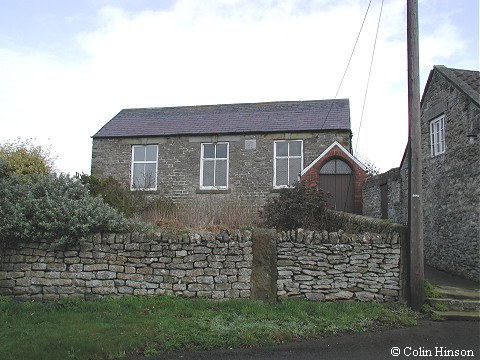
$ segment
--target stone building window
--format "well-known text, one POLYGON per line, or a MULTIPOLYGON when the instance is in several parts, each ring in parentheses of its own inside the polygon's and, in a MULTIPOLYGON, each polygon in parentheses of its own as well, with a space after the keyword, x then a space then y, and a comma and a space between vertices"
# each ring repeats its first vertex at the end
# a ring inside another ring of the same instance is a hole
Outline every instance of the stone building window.
POLYGON ((200 189, 228 189, 229 155, 229 143, 225 142, 226 143, 206 143, 202 144, 201 154, 200 175, 200 189))
POLYGON ((303 141, 299 140, 292 140, 288 141, 274 141, 274 176, 273 185, 275 188, 288 187, 298 180, 303 167, 303 141))
POLYGON ((157 190, 157 173, 158 145, 133 145, 132 148, 131 182, 131 189, 134 190, 157 190))
POLYGON ((445 132, 444 119, 444 115, 440 115, 442 116, 436 118, 430 122, 430 130, 431 152, 431 156, 436 156, 445 152, 445 132))

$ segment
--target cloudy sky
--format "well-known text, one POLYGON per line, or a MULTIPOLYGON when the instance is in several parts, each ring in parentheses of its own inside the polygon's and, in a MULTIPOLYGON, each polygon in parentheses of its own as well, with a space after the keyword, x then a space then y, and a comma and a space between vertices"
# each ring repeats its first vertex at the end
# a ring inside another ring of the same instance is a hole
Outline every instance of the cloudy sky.
MULTIPOLYGON (((0 0, 0 141, 17 138, 34 138, 57 156, 56 166, 60 172, 90 172, 91 136, 123 108, 150 107, 295 100, 350 98, 353 143, 359 157, 370 161, 383 172, 399 165, 407 140, 407 105, 406 0, 384 0, 367 96, 366 89, 382 0, 372 0, 352 59, 342 83, 342 79, 369 4, 368 0, 44 0, 0 0)), ((421 92, 433 64, 472 70, 479 70, 479 0, 419 0, 421 92)))

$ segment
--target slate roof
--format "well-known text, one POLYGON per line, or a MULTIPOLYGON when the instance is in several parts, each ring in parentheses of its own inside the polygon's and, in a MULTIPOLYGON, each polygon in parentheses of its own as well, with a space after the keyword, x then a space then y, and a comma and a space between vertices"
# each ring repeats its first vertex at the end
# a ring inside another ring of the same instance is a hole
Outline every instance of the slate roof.
POLYGON ((188 135, 265 133, 280 132, 300 132, 326 130, 350 130, 350 112, 348 99, 295 101, 215 105, 151 108, 126 109, 122 110, 96 133, 92 138, 142 137, 188 135))
POLYGON ((427 89, 431 79, 434 71, 438 71, 448 80, 461 91, 472 99, 473 102, 480 106, 480 71, 464 70, 460 69, 448 68, 442 65, 435 65, 431 71, 430 75, 425 88, 427 89))

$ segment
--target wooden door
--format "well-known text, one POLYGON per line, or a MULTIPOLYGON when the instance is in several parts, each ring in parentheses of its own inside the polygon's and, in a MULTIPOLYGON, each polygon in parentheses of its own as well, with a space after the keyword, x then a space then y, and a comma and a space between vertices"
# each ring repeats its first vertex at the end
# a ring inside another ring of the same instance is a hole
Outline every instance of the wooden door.
POLYGON ((353 213, 354 211, 354 175, 350 166, 341 159, 335 158, 324 164, 320 170, 319 179, 319 186, 328 196, 328 206, 333 209, 353 213))

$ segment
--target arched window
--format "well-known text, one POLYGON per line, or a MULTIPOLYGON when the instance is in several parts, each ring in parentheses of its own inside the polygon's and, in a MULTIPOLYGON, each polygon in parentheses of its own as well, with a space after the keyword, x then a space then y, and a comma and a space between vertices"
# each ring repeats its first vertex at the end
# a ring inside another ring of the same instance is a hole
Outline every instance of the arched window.
POLYGON ((351 168, 347 163, 340 159, 336 158, 331 160, 324 164, 320 170, 320 174, 352 174, 353 172, 351 168))

